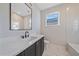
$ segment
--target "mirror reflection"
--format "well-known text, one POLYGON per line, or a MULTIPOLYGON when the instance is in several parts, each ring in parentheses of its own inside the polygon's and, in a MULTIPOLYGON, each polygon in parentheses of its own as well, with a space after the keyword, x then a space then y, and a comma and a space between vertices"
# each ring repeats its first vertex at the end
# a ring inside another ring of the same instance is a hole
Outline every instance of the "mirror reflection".
POLYGON ((11 27, 9 27, 13 30, 22 30, 31 29, 31 19, 32 15, 31 8, 30 4, 18 3, 12 3, 11 6, 11 24, 10 22, 11 27))

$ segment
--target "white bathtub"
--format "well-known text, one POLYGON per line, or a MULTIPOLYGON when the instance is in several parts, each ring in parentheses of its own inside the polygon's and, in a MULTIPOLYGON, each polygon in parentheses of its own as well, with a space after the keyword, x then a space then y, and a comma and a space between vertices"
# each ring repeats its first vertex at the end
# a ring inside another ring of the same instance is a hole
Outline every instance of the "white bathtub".
POLYGON ((79 56, 79 44, 75 44, 69 43, 67 45, 67 49, 70 55, 73 56, 79 56))

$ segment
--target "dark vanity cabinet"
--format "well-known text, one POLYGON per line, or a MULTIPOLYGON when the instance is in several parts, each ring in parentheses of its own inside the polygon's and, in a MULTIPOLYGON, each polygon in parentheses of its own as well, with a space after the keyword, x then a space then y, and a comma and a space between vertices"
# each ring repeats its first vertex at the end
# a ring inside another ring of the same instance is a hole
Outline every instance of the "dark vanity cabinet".
POLYGON ((41 40, 40 40, 36 42, 36 56, 41 56, 41 49, 40 51, 41 47, 41 40))
POLYGON ((35 56, 36 52, 35 54, 35 44, 32 45, 28 48, 25 50, 25 56, 35 56))
POLYGON ((44 49, 44 37, 42 38, 38 41, 36 43, 36 56, 42 56, 44 49))
POLYGON ((41 47, 40 51, 41 53, 40 54, 42 55, 44 51, 44 38, 45 37, 41 38, 41 47))
POLYGON ((26 49, 22 52, 17 55, 18 56, 42 56, 44 49, 44 37, 43 37, 40 39, 32 45, 26 49))

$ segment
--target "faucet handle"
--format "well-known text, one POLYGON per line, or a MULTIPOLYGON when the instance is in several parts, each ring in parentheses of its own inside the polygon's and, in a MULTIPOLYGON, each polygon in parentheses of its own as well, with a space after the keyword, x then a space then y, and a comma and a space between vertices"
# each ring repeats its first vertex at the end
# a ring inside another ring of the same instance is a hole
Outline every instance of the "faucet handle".
POLYGON ((22 36, 20 37, 23 39, 26 37, 22 36))
POLYGON ((29 32, 27 30, 25 33, 25 38, 28 37, 29 37, 29 32))
POLYGON ((27 37, 29 37, 29 32, 27 30, 27 37))

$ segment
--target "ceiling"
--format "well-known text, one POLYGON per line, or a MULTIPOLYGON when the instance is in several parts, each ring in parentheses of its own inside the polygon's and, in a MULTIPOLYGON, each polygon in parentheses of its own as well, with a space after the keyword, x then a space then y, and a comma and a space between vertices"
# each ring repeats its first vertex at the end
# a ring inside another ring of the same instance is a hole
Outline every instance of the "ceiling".
POLYGON ((40 10, 42 10, 55 6, 60 4, 62 3, 36 3, 36 4, 40 10))

